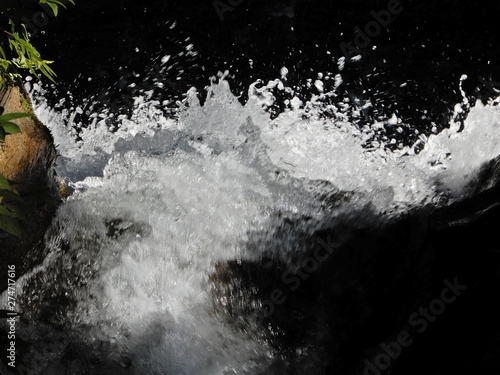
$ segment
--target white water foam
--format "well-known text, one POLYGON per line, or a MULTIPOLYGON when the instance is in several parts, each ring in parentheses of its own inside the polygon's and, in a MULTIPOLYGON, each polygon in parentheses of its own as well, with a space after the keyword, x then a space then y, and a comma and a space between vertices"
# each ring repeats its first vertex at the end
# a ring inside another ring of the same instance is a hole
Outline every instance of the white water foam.
MULTIPOLYGON (((423 151, 416 155, 409 147, 394 153, 382 147, 367 149, 362 146, 373 128, 358 129, 338 116, 328 119, 304 118, 302 109, 289 110, 271 121, 261 107, 274 99, 268 90, 251 88, 249 101, 243 107, 230 91, 228 83, 223 79, 218 83, 212 83, 204 106, 197 101, 195 90, 191 90, 177 121, 164 119, 157 109, 157 102, 138 99, 134 116, 129 119, 117 117, 118 131, 110 132, 102 119, 81 130, 82 141, 75 141, 72 124, 64 124, 71 114, 59 114, 40 103, 35 112, 51 129, 61 154, 59 173, 70 180, 75 192, 60 209, 47 239, 50 254, 42 266, 23 280, 38 279, 47 280, 47 294, 61 276, 86 280, 81 286, 70 282, 66 291, 76 303, 65 318, 65 331, 90 347, 97 341, 118 342, 120 349, 130 357, 133 374, 252 374, 263 372, 275 354, 260 340, 245 332, 237 331, 212 309, 213 297, 209 291, 209 280, 216 263, 234 259, 256 259, 269 249, 245 247, 254 232, 270 236, 279 224, 278 214, 312 216, 308 224, 311 233, 337 214, 333 209, 324 210, 307 188, 316 180, 328 181, 325 190, 354 192, 354 197, 337 210, 353 210, 368 204, 382 217, 424 204, 436 203, 443 194, 457 200, 463 197, 479 166, 500 154, 500 112, 498 107, 477 103, 466 120, 464 130, 450 129, 429 137, 423 151)), ((19 286, 26 310, 37 309, 37 291, 19 286)), ((292 232, 289 239, 280 239, 275 251, 286 260, 288 252, 296 251, 292 232)), ((35 342, 40 333, 32 326, 25 334, 35 342)), ((52 360, 38 358, 49 369, 52 360)))

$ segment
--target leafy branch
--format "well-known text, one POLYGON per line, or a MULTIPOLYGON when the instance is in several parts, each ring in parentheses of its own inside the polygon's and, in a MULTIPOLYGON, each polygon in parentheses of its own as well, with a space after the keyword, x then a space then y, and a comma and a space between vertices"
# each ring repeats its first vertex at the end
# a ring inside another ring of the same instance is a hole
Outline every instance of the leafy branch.
MULTIPOLYGON (((54 14, 55 17, 56 15, 57 17, 59 8, 61 5, 64 9, 65 7, 65 5, 61 2, 57 0, 39 0, 39 2, 43 4, 47 4, 52 10, 54 14)), ((74 0, 67 0, 74 5, 75 5, 74 0)))
POLYGON ((21 35, 14 31, 14 25, 11 21, 11 32, 3 31, 9 35, 8 42, 9 49, 17 56, 15 59, 8 60, 6 55, 1 46, 0 47, 0 52, 4 61, 0 60, 0 64, 7 70, 10 65, 14 65, 18 68, 27 69, 39 79, 40 78, 37 71, 39 71, 53 82, 55 83, 54 78, 56 74, 49 66, 52 62, 47 60, 42 59, 40 54, 30 42, 25 26, 21 25, 23 30, 21 35))
MULTIPOLYGON (((26 5, 24 0, 11 0, 0 6, 0 38, 0 67, 7 73, 11 66, 23 69, 27 69, 39 79, 38 71, 53 82, 56 75, 49 65, 53 62, 42 58, 38 50, 31 44, 26 26, 20 21, 30 13, 35 3, 33 1, 31 7, 26 5)), ((59 7, 66 7, 60 0, 37 0, 37 3, 49 6, 54 15, 57 16, 59 12, 59 7)), ((67 0, 71 3, 74 4, 74 0, 67 0)))
MULTIPOLYGON (((69 2, 74 5, 74 0, 0 0, 0 78, 14 78, 19 76, 12 68, 26 69, 39 79, 39 72, 45 76, 53 82, 56 75, 49 65, 53 62, 43 59, 39 51, 32 45, 26 25, 21 21, 33 16, 39 9, 41 4, 49 7, 54 16, 58 15, 60 6, 65 8, 64 2, 69 2)), ((22 232, 21 222, 26 220, 22 213, 21 206, 23 199, 17 190, 12 186, 13 182, 8 180, 4 175, 0 173, 0 229, 21 238, 22 232)), ((0 108, 0 144, 5 142, 6 136, 21 132, 20 127, 11 121, 33 115, 27 113, 16 113, 2 114, 4 108, 0 108)), ((42 203, 57 204, 44 189, 27 186, 27 194, 33 199, 42 203)))

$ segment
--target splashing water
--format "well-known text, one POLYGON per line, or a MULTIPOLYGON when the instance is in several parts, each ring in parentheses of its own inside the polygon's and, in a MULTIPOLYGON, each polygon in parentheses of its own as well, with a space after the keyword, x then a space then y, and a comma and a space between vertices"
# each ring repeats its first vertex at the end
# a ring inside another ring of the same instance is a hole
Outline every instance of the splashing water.
POLYGON ((380 122, 359 129, 337 115, 327 119, 305 115, 303 109, 288 110, 272 120, 261 106, 274 99, 268 89, 251 87, 248 102, 242 106, 230 91, 228 83, 222 79, 209 87, 206 102, 201 107, 195 89, 191 90, 177 120, 163 118, 157 102, 146 96, 136 100, 134 115, 130 118, 96 115, 92 124, 79 130, 80 141, 76 141, 74 127, 66 127, 63 120, 72 116, 68 113, 58 113, 39 101, 35 111, 44 123, 49 125, 59 147, 58 173, 76 191, 59 210, 47 238, 47 256, 45 262, 18 283, 21 308, 27 314, 22 330, 24 338, 33 344, 29 365, 40 373, 59 374, 70 368, 93 368, 96 373, 183 374, 263 374, 275 356, 280 356, 266 344, 266 328, 250 321, 244 330, 236 330, 212 305, 225 302, 210 293, 210 278, 218 264, 231 260, 257 260, 267 254, 287 262, 293 253, 301 252, 298 237, 334 225, 336 214, 358 211, 368 204, 384 221, 415 206, 442 204, 465 197, 481 164, 500 154, 500 112, 497 106, 477 103, 470 113, 461 132, 452 127, 426 139, 424 150, 416 155, 409 147, 392 152, 381 145, 368 148, 363 146, 380 122), (286 218, 296 218, 296 226, 284 237, 273 237, 286 218), (326 207, 319 197, 333 193, 348 197, 326 207), (68 355, 70 343, 79 355, 80 360, 70 360, 68 355), (115 122, 117 131, 108 131, 108 121, 115 122), (255 241, 258 235, 266 241, 255 241))

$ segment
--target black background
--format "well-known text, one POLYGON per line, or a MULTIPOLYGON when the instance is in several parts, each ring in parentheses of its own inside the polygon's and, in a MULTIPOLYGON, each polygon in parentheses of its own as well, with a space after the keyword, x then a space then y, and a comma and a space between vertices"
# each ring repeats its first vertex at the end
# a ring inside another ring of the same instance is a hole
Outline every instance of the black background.
MULTIPOLYGON (((249 84, 260 78, 265 81, 279 77, 280 68, 285 65, 289 70, 288 85, 294 88, 301 99, 308 99, 315 88, 307 89, 304 84, 307 79, 316 79, 318 72, 338 74, 337 59, 342 56, 341 43, 353 43, 356 27, 363 29, 373 18, 371 12, 387 10, 388 1, 345 1, 299 0, 275 1, 243 0, 220 18, 212 1, 152 1, 111 0, 97 3, 78 1, 77 6, 69 6, 58 19, 50 18, 35 38, 46 59, 55 60, 53 66, 58 74, 57 100, 71 92, 77 104, 84 98, 90 97, 115 111, 123 113, 130 109, 133 96, 141 90, 155 89, 157 98, 174 102, 192 86, 202 89, 218 71, 230 70, 232 89, 244 101, 249 84), (168 71, 160 71, 160 58, 168 54, 172 56, 168 71), (179 56, 188 43, 193 43, 197 56, 179 56), (153 84, 158 80, 165 84, 161 90, 153 84)), ((432 128, 431 121, 441 128, 448 124, 454 104, 462 101, 458 88, 459 78, 463 73, 469 77, 464 84, 467 95, 485 100, 494 94, 493 88, 480 79, 500 82, 499 21, 500 3, 444 0, 438 2, 407 0, 400 2, 403 10, 362 49, 362 61, 347 63, 341 74, 344 82, 339 89, 340 95, 369 99, 374 103, 373 110, 362 121, 370 121, 379 116, 390 117, 394 112, 406 122, 426 133, 432 128)), ((412 133, 402 135, 412 142, 412 133)))

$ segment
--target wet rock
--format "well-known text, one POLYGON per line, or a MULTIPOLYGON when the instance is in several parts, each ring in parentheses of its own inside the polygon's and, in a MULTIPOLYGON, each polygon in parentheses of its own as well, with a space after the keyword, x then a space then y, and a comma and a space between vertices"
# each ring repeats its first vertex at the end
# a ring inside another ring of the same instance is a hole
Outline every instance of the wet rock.
POLYGON ((494 353, 498 353, 500 328, 496 298, 500 284, 500 252, 496 233, 500 214, 500 187, 498 181, 498 161, 494 160, 483 167, 477 195, 438 209, 422 207, 391 221, 370 220, 376 213, 365 212, 357 217, 347 217, 338 221, 334 227, 319 231, 304 241, 303 256, 283 260, 266 258, 253 261, 231 261, 218 264, 211 278, 215 311, 236 328, 263 340, 280 354, 274 374, 308 373, 323 374, 441 374, 498 373, 500 365, 494 353), (335 245, 331 255, 317 250, 320 242, 335 245), (400 337, 405 337, 406 346, 395 346, 400 337))

